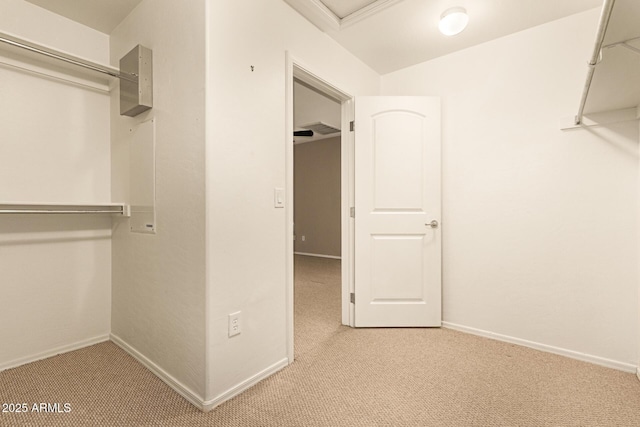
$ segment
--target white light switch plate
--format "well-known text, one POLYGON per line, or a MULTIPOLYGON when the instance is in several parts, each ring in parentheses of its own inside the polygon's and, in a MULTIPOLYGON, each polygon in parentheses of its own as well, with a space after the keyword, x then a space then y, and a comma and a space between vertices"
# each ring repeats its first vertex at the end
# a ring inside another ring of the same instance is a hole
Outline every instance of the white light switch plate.
POLYGON ((284 189, 280 188, 275 188, 274 191, 274 207, 277 208, 284 208, 285 202, 285 198, 284 189))

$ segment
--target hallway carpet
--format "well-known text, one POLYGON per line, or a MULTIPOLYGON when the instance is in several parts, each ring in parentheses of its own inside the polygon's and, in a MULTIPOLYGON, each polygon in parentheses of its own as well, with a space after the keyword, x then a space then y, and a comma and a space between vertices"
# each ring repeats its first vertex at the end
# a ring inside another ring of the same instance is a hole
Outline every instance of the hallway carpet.
POLYGON ((296 256, 296 363, 208 413, 200 412, 115 345, 108 342, 26 365, 0 373, 0 403, 59 403, 63 413, 0 413, 0 426, 375 426, 640 426, 640 381, 633 375, 542 352, 444 329, 351 329, 340 325, 340 261, 296 256), (64 413, 64 402, 69 404, 70 412, 64 413))

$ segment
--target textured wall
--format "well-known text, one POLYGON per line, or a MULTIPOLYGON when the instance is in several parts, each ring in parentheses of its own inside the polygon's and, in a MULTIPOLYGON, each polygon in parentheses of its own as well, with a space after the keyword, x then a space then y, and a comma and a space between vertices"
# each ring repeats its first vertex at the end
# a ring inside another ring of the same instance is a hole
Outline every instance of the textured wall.
POLYGON ((209 1, 209 58, 207 118, 207 218, 208 240, 207 260, 210 319, 208 323, 209 375, 209 399, 216 399, 257 374, 287 358, 286 333, 286 291, 287 257, 285 247, 287 241, 285 209, 274 209, 274 187, 285 188, 285 144, 293 142, 285 134, 285 90, 286 50, 325 80, 353 95, 376 95, 379 91, 379 76, 373 71, 302 17, 281 0, 245 1, 209 1), (230 339, 227 335, 228 314, 239 310, 243 312, 243 333, 230 339))
POLYGON ((119 91, 113 90, 111 110, 113 198, 128 200, 129 174, 129 131, 141 122, 154 118, 156 123, 156 235, 131 233, 127 224, 116 227, 113 234, 113 278, 112 333, 178 382, 180 386, 197 399, 204 395, 205 371, 205 276, 204 109, 205 60, 204 1, 177 2, 168 0, 145 0, 111 33, 111 60, 114 65, 138 43, 153 50, 154 108, 133 118, 119 116, 119 91))

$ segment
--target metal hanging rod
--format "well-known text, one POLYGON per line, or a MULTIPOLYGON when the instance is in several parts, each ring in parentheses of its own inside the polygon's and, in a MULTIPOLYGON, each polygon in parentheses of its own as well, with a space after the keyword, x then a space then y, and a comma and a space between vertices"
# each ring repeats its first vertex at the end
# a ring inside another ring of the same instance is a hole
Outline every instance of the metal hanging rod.
POLYGON ((57 214, 83 214, 87 213, 96 214, 121 214, 121 211, 103 210, 0 210, 0 214, 57 214))
POLYGON ((78 87, 82 87, 91 90, 104 93, 109 93, 108 87, 98 84, 100 83, 92 84, 82 83, 78 81, 68 78, 64 78, 57 75, 54 75, 34 70, 27 67, 20 66, 14 63, 7 62, 0 60, 0 67, 9 68, 33 75, 39 76, 51 80, 64 82, 78 87))
POLYGON ((0 214, 115 214, 125 216, 130 216, 129 205, 119 204, 97 205, 83 205, 61 204, 42 204, 8 203, 2 203, 0 206, 0 214))
POLYGON ((587 99, 593 77, 603 46, 604 39, 615 2, 615 0, 604 0, 603 6, 599 22, 593 54, 588 64, 588 72, 579 107, 578 113, 575 118, 575 124, 577 125, 581 124, 583 117, 587 99))
POLYGON ((100 65, 69 56, 45 47, 37 45, 0 32, 0 42, 22 49, 51 58, 104 74, 117 78, 133 82, 138 82, 137 76, 122 73, 118 70, 114 69, 110 69, 100 65))

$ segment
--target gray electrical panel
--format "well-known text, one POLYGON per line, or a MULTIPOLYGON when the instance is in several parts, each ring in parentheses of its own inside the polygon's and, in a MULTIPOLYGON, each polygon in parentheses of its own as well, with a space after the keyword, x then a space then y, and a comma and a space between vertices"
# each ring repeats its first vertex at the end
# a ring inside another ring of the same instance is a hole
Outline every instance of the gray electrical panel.
POLYGON ((122 76, 120 80, 120 114, 133 117, 153 107, 152 62, 152 51, 144 46, 138 45, 120 59, 120 73, 122 76))

